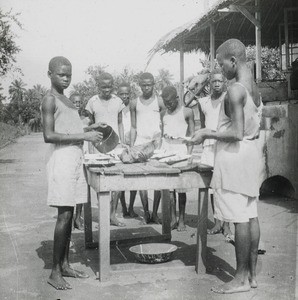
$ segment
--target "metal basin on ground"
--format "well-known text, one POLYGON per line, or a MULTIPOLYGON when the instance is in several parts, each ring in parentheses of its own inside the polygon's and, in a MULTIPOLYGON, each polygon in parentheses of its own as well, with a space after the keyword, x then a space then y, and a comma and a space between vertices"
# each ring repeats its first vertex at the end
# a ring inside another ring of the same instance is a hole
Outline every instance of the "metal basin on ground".
POLYGON ((130 252, 132 252, 138 261, 142 262, 143 263, 160 263, 168 261, 172 258, 173 252, 177 250, 177 246, 171 244, 161 243, 150 243, 146 244, 141 244, 130 247, 130 252))

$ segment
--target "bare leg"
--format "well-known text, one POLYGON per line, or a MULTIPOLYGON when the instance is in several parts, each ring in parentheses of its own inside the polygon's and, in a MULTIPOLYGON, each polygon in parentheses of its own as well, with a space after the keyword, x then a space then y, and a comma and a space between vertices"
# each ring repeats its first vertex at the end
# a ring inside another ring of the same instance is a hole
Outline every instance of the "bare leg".
POLYGON ((153 208, 151 220, 152 222, 157 224, 161 224, 162 221, 159 219, 157 213, 160 202, 161 197, 161 193, 158 189, 157 191, 154 191, 154 195, 153 208))
POLYGON ((256 272, 256 268, 258 255, 258 249, 260 238, 260 230, 258 218, 251 218, 249 224, 250 222, 250 227, 251 247, 250 251, 249 270, 249 276, 250 284, 252 288, 257 288, 256 272))
POLYGON ((55 228, 54 235, 53 259, 53 263, 51 275, 49 276, 48 283, 58 290, 72 289, 71 288, 70 284, 64 280, 62 273, 62 264, 64 260, 68 260, 68 253, 69 247, 66 245, 69 244, 70 237, 72 225, 73 211, 73 207, 58 207, 58 215, 55 228))
MULTIPOLYGON (((221 233, 222 231, 221 221, 215 218, 214 219, 214 223, 215 223, 213 227, 211 229, 207 229, 207 234, 211 234, 209 235, 221 233)), ((210 196, 211 202, 213 213, 214 215, 214 197, 212 193, 210 196)))
POLYGON ((121 227, 124 227, 125 225, 125 224, 119 221, 116 217, 116 212, 118 201, 120 194, 120 192, 112 192, 111 200, 110 211, 110 224, 113 225, 121 227))
POLYGON ((139 191, 144 211, 144 220, 146 224, 147 222, 147 225, 150 221, 150 215, 148 205, 148 192, 145 190, 141 190, 143 191, 139 191))
POLYGON ((82 213, 83 204, 77 204, 76 207, 76 209, 74 221, 74 228, 75 228, 82 231, 83 229, 84 231, 84 226, 83 222, 82 213))
POLYGON ((125 198, 125 191, 121 191, 120 194, 120 201, 122 208, 122 213, 123 217, 129 217, 129 215, 127 209, 125 198))
POLYGON ((177 231, 186 231, 185 220, 185 216, 186 198, 186 193, 178 193, 179 207, 179 215, 178 226, 177 231))
POLYGON ((234 293, 245 292, 250 290, 250 285, 248 279, 248 268, 250 257, 250 248, 251 250, 250 243, 251 245, 250 238, 250 222, 244 223, 235 223, 235 241, 236 263, 236 272, 235 277, 232 281, 221 286, 217 288, 212 288, 212 292, 213 291, 217 293, 228 294, 234 293))
POLYGON ((174 192, 170 192, 170 197, 171 213, 171 230, 177 229, 178 224, 177 223, 176 206, 176 193, 174 192))
POLYGON ((132 218, 137 218, 138 216, 139 215, 134 212, 134 204, 136 196, 137 191, 130 191, 130 201, 128 211, 129 216, 132 218))

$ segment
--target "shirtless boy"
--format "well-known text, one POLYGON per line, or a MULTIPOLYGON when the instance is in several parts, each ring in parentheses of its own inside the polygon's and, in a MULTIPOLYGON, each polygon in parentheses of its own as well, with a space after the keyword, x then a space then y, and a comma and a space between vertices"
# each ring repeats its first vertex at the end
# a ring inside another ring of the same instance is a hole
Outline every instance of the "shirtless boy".
MULTIPOLYGON (((153 75, 150 73, 143 73, 140 77, 139 82, 140 88, 141 86, 142 95, 137 98, 132 100, 130 104, 131 122, 131 146, 138 145, 150 142, 153 140, 161 140, 161 116, 164 111, 164 105, 161 98, 157 96, 154 92, 154 86, 155 84, 153 75)), ((144 211, 144 219, 147 224, 150 220, 155 222, 157 217, 153 215, 151 219, 148 206, 148 195, 147 191, 140 191, 141 199, 144 211)))
POLYGON ((261 102, 257 87, 253 80, 251 72, 246 63, 245 45, 237 39, 230 39, 223 43, 217 50, 217 60, 228 80, 236 79, 234 83, 228 88, 226 96, 221 106, 218 126, 218 130, 202 129, 197 131, 192 139, 193 143, 201 143, 206 139, 213 139, 217 140, 215 156, 214 172, 211 184, 215 194, 216 218, 222 221, 233 222, 235 226, 236 273, 232 281, 212 289, 216 293, 226 294, 244 292, 257 287, 256 270, 260 233, 257 209, 257 203, 259 191, 260 154, 256 143, 259 133, 259 108, 261 102))
MULTIPOLYGON (((47 158, 47 170, 48 190, 47 205, 58 208, 58 215, 54 235, 53 260, 52 272, 47 282, 58 290, 72 289, 70 285, 63 277, 87 278, 88 275, 71 267, 68 260, 70 239, 71 237, 73 213, 75 205, 82 202, 84 198, 80 193, 80 182, 84 181, 82 162, 83 156, 83 141, 98 142, 102 141, 102 134, 98 132, 84 132, 82 124, 76 108, 70 100, 64 95, 64 91, 69 85, 71 81, 72 71, 71 63, 65 57, 55 57, 50 60, 49 65, 48 76, 51 81, 51 89, 43 99, 41 108, 42 113, 44 142, 49 143, 47 158)), ((89 131, 96 127, 96 123, 92 126, 86 127, 84 131, 89 131)))

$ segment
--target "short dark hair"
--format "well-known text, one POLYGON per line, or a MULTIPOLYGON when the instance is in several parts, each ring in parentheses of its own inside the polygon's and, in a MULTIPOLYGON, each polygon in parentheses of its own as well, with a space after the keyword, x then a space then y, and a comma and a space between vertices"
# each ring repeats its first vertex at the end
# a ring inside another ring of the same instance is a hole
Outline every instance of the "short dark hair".
POLYGON ((176 88, 173 86, 165 86, 167 87, 163 88, 161 96, 163 97, 161 98, 166 98, 171 97, 176 98, 178 95, 176 88))
POLYGON ((76 93, 72 93, 69 98, 72 102, 72 99, 76 97, 81 97, 83 100, 83 98, 79 93, 75 92, 76 93))
POLYGON ((71 66, 71 65, 70 61, 66 58, 62 56, 57 56, 55 57, 54 57, 50 60, 49 65, 48 67, 49 71, 53 72, 57 67, 63 65, 67 65, 71 66))
POLYGON ((154 77, 151 73, 147 72, 145 72, 141 74, 139 80, 139 81, 144 80, 152 80, 154 83, 155 79, 154 81, 154 77))
POLYGON ((101 74, 100 73, 99 79, 99 83, 105 80, 112 80, 110 81, 114 82, 113 76, 109 73, 105 72, 101 74))
POLYGON ((122 87, 126 87, 130 89, 131 88, 129 83, 122 81, 124 82, 122 82, 118 85, 118 89, 122 87))
POLYGON ((240 40, 236 39, 229 39, 220 45, 216 51, 216 53, 221 55, 225 58, 231 58, 229 57, 234 56, 237 58, 241 61, 246 61, 246 50, 245 46, 240 40))

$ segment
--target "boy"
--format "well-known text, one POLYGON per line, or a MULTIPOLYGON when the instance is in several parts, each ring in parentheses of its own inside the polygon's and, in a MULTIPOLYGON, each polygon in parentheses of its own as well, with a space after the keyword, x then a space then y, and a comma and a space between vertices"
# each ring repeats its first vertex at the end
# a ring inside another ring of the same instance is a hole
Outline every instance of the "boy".
POLYGON ((246 64, 246 53, 244 44, 236 39, 230 39, 223 43, 217 50, 217 60, 228 80, 236 79, 234 83, 228 88, 226 97, 222 103, 217 130, 203 129, 197 131, 191 141, 193 143, 202 143, 207 137, 217 140, 215 155, 214 171, 211 185, 215 194, 216 217, 222 221, 233 222, 235 226, 236 273, 233 280, 219 287, 213 288, 213 292, 226 294, 244 292, 257 287, 256 270, 260 233, 257 209, 257 203, 259 192, 259 177, 261 156, 255 140, 259 135, 259 107, 261 103, 258 90, 250 70, 246 64))
MULTIPOLYGON (((170 137, 178 137, 185 138, 187 132, 192 136, 194 133, 195 124, 194 123, 194 115, 192 109, 186 107, 182 107, 176 90, 173 86, 168 86, 163 89, 161 97, 163 99, 166 110, 165 114, 162 119, 163 133, 162 145, 161 148, 179 154, 191 154, 193 147, 189 145, 173 143, 170 137)), ((175 191, 171 193, 171 213, 172 217, 171 226, 172 230, 177 228, 177 231, 186 231, 185 219, 186 192, 183 190, 175 190, 178 192, 179 206, 179 217, 177 225, 176 212, 176 200, 174 195, 175 191)))
MULTIPOLYGON (((84 110, 82 106, 83 104, 83 99, 81 95, 77 93, 73 93, 69 98, 73 103, 77 109, 84 128, 84 127, 88 127, 91 122, 91 121, 88 116, 88 113, 84 110)), ((74 221, 74 228, 75 228, 81 231, 84 230, 84 226, 83 222, 82 213, 83 204, 77 204, 76 207, 74 221)), ((85 154, 87 151, 87 145, 84 141, 84 145, 83 148, 85 154)), ((83 190, 86 189, 86 184, 84 183, 82 187, 83 190)))
MULTIPOLYGON (((147 73, 142 73, 139 80, 139 84, 142 92, 141 96, 137 98, 132 100, 130 104, 131 122, 131 138, 130 142, 131 146, 136 145, 147 143, 153 140, 161 140, 161 116, 164 110, 164 106, 161 99, 154 92, 154 86, 155 84, 153 74, 145 72, 147 73)), ((141 199, 144 211, 144 219, 146 223, 149 223, 151 219, 154 222, 158 222, 157 216, 152 215, 152 219, 150 217, 148 205, 148 195, 147 191, 140 191, 141 199)))
MULTIPOLYGON (((124 132, 124 144, 129 146, 130 144, 130 135, 131 121, 130 110, 129 106, 131 89, 129 84, 125 82, 123 82, 118 86, 118 90, 117 94, 119 97, 123 102, 125 106, 125 107, 122 111, 122 117, 124 132)), ((125 191, 120 192, 120 200, 122 207, 123 218, 136 218, 139 216, 134 211, 133 207, 135 199, 136 193, 136 191, 131 191, 130 194, 130 201, 128 209, 127 211, 127 208, 125 200, 125 191)))
MULTIPOLYGON (((99 78, 99 94, 92 97, 88 102, 86 106, 86 110, 94 117, 95 123, 100 122, 105 123, 113 128, 113 129, 118 135, 122 144, 124 141, 124 137, 122 117, 122 111, 125 106, 120 98, 113 94, 112 95, 114 81, 112 76, 108 73, 102 73, 99 78)), ((110 216, 110 224, 124 228, 125 224, 119 221, 116 217, 116 211, 119 194, 118 192, 113 192, 112 194, 110 216)))
MULTIPOLYGON (((88 278, 88 275, 72 268, 69 264, 68 256, 72 227, 72 222, 74 206, 78 203, 82 202, 84 198, 80 195, 78 195, 80 184, 84 179, 82 164, 83 154, 82 146, 84 141, 99 142, 102 140, 102 134, 97 132, 84 132, 78 113, 74 105, 68 98, 64 96, 64 91, 69 85, 71 80, 72 70, 71 63, 65 57, 53 57, 49 63, 48 77, 51 79, 51 88, 49 93, 43 99, 41 108, 42 112, 43 128, 44 139, 46 143, 50 143, 48 151, 47 162, 48 195, 47 202, 49 206, 57 207, 58 213, 54 236, 53 262, 52 271, 47 283, 59 290, 71 289, 70 284, 62 277, 88 278)), ((96 124, 94 126, 85 128, 86 131, 96 128, 96 124)))
MULTIPOLYGON (((221 103, 227 93, 223 91, 225 88, 224 77, 220 69, 214 69, 210 74, 210 82, 211 94, 205 97, 199 99, 199 110, 200 114, 201 128, 207 128, 213 130, 217 129, 219 114, 221 103)), ((215 140, 211 139, 205 139, 203 145, 203 150, 200 163, 214 167, 214 162, 215 140)), ((207 230, 207 234, 215 234, 223 232, 224 236, 228 239, 234 239, 228 223, 224 221, 222 225, 219 219, 214 218, 215 224, 213 228, 207 230)), ((214 208, 213 193, 211 191, 211 201, 213 210, 214 212, 214 208)))

